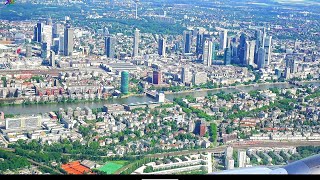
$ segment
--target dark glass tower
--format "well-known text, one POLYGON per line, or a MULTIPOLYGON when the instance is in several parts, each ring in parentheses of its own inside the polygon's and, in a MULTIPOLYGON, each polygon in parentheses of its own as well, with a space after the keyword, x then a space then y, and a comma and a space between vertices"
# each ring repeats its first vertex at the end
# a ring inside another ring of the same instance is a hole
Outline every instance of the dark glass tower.
POLYGON ((184 53, 190 53, 191 51, 192 34, 190 31, 185 31, 184 34, 184 53))
POLYGON ((74 43, 73 38, 74 31, 73 30, 70 26, 71 25, 67 24, 66 25, 64 32, 64 54, 65 56, 69 56, 72 55, 74 43))
POLYGON ((107 36, 109 37, 105 37, 105 52, 107 57, 110 58, 114 58, 115 50, 115 45, 116 41, 115 37, 111 36, 107 36))
POLYGON ((239 56, 240 64, 244 65, 246 61, 245 58, 245 48, 246 40, 246 36, 243 32, 240 37, 239 52, 239 56))
POLYGON ((224 55, 224 64, 226 65, 230 65, 231 63, 231 50, 228 46, 225 50, 224 55))

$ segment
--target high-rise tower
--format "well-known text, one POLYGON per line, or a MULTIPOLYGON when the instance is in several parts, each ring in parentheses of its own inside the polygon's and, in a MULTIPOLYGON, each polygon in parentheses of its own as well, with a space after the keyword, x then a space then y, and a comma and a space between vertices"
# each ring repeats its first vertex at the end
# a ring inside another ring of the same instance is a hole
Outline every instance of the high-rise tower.
POLYGON ((246 59, 245 52, 246 40, 246 36, 243 32, 240 37, 239 52, 239 56, 240 64, 245 65, 247 60, 246 59))
POLYGON ((224 64, 226 65, 230 65, 231 63, 231 48, 229 47, 227 47, 224 52, 224 64))
POLYGON ((50 66, 55 67, 56 67, 55 60, 55 52, 52 50, 50 50, 50 54, 49 58, 50 56, 49 61, 50 59, 49 63, 50 61, 50 66))
POLYGON ((138 19, 138 4, 139 0, 134 0, 135 4, 135 19, 138 19))
POLYGON ((203 57, 202 55, 203 64, 207 66, 211 66, 212 64, 212 56, 213 46, 213 42, 209 39, 205 39, 203 47, 203 57))
POLYGON ((190 53, 191 51, 192 37, 192 33, 189 31, 184 31, 184 51, 182 52, 186 53, 190 53))
POLYGON ((257 64, 259 69, 266 67, 265 66, 265 53, 266 55, 265 50, 263 47, 260 47, 258 51, 258 60, 257 64))
POLYGON ((271 60, 271 56, 272 50, 271 52, 272 46, 272 36, 267 36, 265 39, 264 45, 265 53, 265 66, 269 66, 269 64, 271 60))
POLYGON ((221 31, 219 35, 220 37, 220 50, 224 50, 227 46, 227 32, 229 31, 226 30, 222 30, 224 31, 221 31))
POLYGON ((160 38, 158 44, 158 54, 161 56, 165 57, 166 55, 166 38, 160 38))
POLYGON ((67 24, 64 31, 64 54, 65 56, 69 56, 72 55, 73 51, 74 42, 73 39, 74 31, 69 24, 67 24))
POLYGON ((34 41, 41 43, 42 41, 43 26, 43 23, 39 22, 38 22, 34 29, 34 41))
POLYGON ((133 53, 133 57, 139 56, 139 48, 140 34, 140 30, 136 28, 134 32, 134 38, 133 53))
POLYGON ((129 92, 129 72, 127 71, 122 71, 121 74, 121 93, 126 94, 130 93, 129 92))
POLYGON ((115 50, 115 46, 116 40, 114 36, 108 36, 106 37, 105 38, 105 53, 108 58, 114 58, 115 50))

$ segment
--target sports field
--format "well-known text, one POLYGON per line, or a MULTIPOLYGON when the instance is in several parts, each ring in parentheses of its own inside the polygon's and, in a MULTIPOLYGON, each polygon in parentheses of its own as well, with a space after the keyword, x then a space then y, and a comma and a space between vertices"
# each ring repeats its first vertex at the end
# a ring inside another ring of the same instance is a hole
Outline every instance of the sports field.
POLYGON ((102 165, 101 169, 100 167, 99 170, 104 172, 108 174, 112 174, 122 167, 123 165, 111 162, 106 163, 103 167, 102 165))

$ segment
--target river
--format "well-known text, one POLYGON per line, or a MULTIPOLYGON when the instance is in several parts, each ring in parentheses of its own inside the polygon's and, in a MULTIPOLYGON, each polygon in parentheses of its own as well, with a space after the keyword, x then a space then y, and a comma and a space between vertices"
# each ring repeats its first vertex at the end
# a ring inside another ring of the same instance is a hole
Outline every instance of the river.
MULTIPOLYGON (((96 102, 90 102, 68 103, 62 103, 44 104, 24 105, 20 105, 8 106, 0 107, 0 113, 1 111, 7 114, 21 114, 29 115, 33 114, 46 113, 52 111, 56 111, 60 108, 65 108, 65 109, 69 107, 73 108, 80 107, 82 108, 86 106, 90 108, 99 108, 106 104, 121 104, 140 103, 144 102, 155 101, 155 100, 149 97, 145 96, 131 96, 127 98, 119 98, 96 102)), ((196 97, 206 96, 209 92, 214 94, 223 91, 227 93, 236 92, 242 91, 247 92, 254 90, 260 90, 272 88, 276 87, 279 88, 289 88, 293 86, 293 85, 286 83, 279 84, 264 84, 244 86, 232 87, 228 88, 224 88, 209 90, 200 90, 189 92, 183 92, 168 94, 165 95, 168 100, 173 100, 174 97, 183 97, 189 95, 196 97)), ((320 82, 314 82, 310 84, 313 84, 319 86, 320 82)))

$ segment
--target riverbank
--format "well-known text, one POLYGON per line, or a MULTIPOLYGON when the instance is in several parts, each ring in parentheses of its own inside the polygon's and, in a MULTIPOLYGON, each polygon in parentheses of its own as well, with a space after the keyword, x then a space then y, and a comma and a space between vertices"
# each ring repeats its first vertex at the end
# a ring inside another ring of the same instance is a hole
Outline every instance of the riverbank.
MULTIPOLYGON (((289 85, 296 86, 287 82, 275 82, 269 83, 271 82, 266 82, 264 83, 250 84, 246 85, 242 84, 234 86, 228 86, 217 88, 207 89, 209 88, 200 89, 196 90, 192 89, 193 90, 187 90, 175 92, 165 92, 163 93, 167 95, 174 94, 180 94, 196 92, 203 92, 216 90, 229 89, 238 89, 242 87, 256 87, 266 85, 289 85)), ((308 83, 320 83, 320 80, 313 80, 309 81, 299 81, 297 82, 308 83)))
POLYGON ((188 90, 176 92, 164 92, 164 94, 175 94, 184 93, 199 92, 203 92, 216 90, 229 89, 235 89, 243 87, 256 87, 262 85, 280 85, 289 84, 289 82, 282 82, 270 83, 266 82, 268 83, 251 84, 247 85, 228 86, 217 88, 207 89, 209 88, 194 90, 188 90))
MULTIPOLYGON (((8 103, 6 102, 2 103, 1 101, 6 101, 3 99, 2 98, 0 102, 0 107, 9 106, 19 106, 24 105, 22 106, 34 105, 38 105, 55 104, 71 104, 78 103, 101 102, 106 101, 106 102, 113 99, 123 99, 128 98, 133 96, 137 97, 142 96, 146 96, 143 94, 127 94, 129 95, 124 95, 120 97, 116 97, 110 96, 106 99, 97 99, 79 100, 75 100, 57 101, 50 101, 42 102, 44 101, 36 102, 26 102, 18 103, 12 102, 14 103, 8 103)), ((13 99, 9 100, 12 101, 12 100, 13 99)))
MULTIPOLYGON (((63 103, 41 104, 24 105, 4 106, 0 107, 0 111, 4 112, 6 114, 14 114, 29 115, 36 114, 53 111, 57 111, 61 108, 67 109, 68 107, 73 108, 80 107, 82 108, 86 106, 93 109, 102 107, 106 104, 128 104, 135 103, 156 102, 156 100, 144 94, 136 95, 132 94, 126 97, 118 98, 111 98, 107 100, 85 102, 63 103)), ((262 90, 272 88, 289 88, 293 86, 298 87, 287 82, 279 82, 277 83, 267 83, 252 85, 245 85, 219 88, 202 90, 201 89, 194 91, 195 90, 190 91, 186 91, 174 93, 167 93, 165 98, 171 101, 176 97, 183 97, 187 95, 190 95, 194 97, 202 97, 206 96, 210 93, 214 94, 222 91, 226 93, 230 93, 243 91, 248 92, 254 90, 262 90)), ((316 85, 320 85, 320 81, 313 81, 304 83, 316 83, 316 85)))

